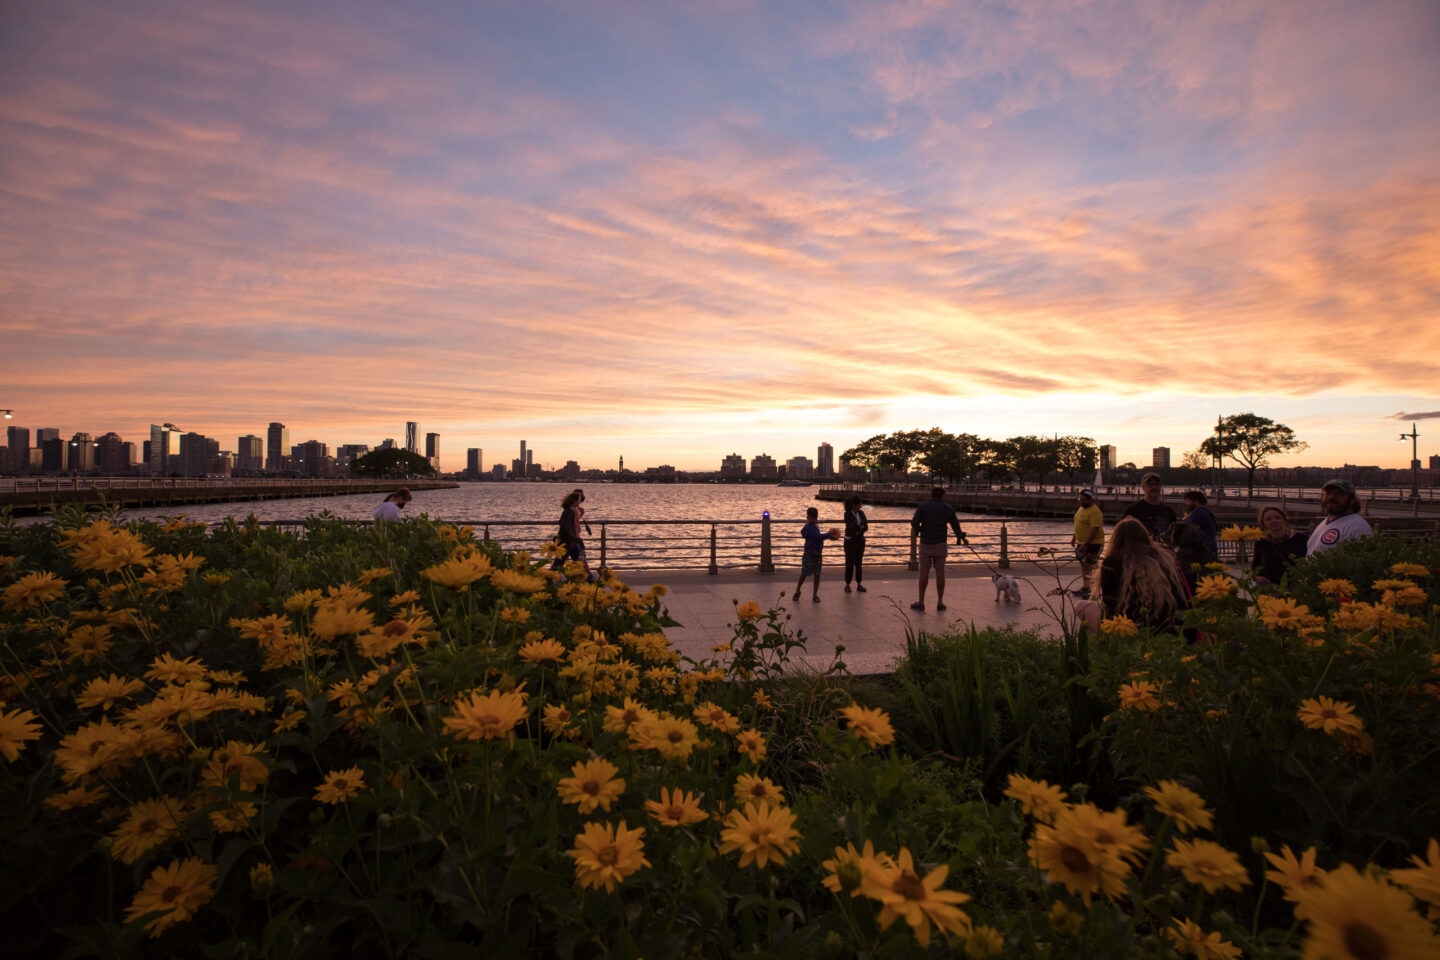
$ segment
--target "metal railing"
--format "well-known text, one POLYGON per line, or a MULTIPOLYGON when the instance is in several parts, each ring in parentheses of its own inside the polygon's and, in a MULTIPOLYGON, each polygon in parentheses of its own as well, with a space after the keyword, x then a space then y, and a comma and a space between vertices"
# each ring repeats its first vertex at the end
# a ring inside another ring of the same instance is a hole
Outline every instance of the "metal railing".
MULTIPOLYGON (((1202 489, 1209 496, 1224 501, 1269 501, 1318 503, 1321 489, 1317 486, 1297 485, 1257 485, 1252 496, 1244 484, 1227 483, 1219 485, 1205 482, 1193 484, 1168 484, 1169 496, 1177 496, 1182 489, 1202 489)), ((1143 491, 1138 484, 1103 484, 1098 487, 1088 482, 1062 483, 1027 483, 1017 482, 1005 484, 946 484, 946 494, 972 494, 997 493, 1075 495, 1082 489, 1091 489, 1101 496, 1143 497, 1143 491)), ((910 492, 921 498, 928 497, 931 483, 864 483, 846 482, 821 484, 818 488, 821 492, 843 493, 910 492)), ((1356 496, 1365 501, 1409 503, 1411 486, 1406 485, 1357 487, 1356 496)), ((1434 485, 1420 488, 1420 499, 1428 503, 1440 502, 1434 485)))
POLYGON ((221 477, 199 478, 165 477, 22 477, 0 478, 0 493, 43 493, 94 488, 106 490, 212 489, 221 490, 235 488, 308 486, 317 489, 328 489, 362 485, 388 487, 404 483, 423 483, 427 480, 402 480, 373 478, 292 478, 270 477, 221 477))

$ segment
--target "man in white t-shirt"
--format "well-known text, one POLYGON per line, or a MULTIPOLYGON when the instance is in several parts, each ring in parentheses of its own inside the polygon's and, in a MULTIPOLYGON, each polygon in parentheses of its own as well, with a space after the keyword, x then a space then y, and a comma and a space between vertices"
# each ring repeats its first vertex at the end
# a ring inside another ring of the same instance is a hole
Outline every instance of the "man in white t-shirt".
POLYGON ((1327 550, 1343 540, 1371 535, 1372 529, 1359 512, 1359 502, 1350 481, 1342 479, 1332 479, 1323 485, 1321 493, 1321 504, 1326 516, 1311 533, 1307 545, 1307 556, 1327 550))
POLYGON ((382 504, 373 512, 374 520, 402 521, 402 516, 400 511, 412 498, 410 491, 403 487, 388 496, 382 504))

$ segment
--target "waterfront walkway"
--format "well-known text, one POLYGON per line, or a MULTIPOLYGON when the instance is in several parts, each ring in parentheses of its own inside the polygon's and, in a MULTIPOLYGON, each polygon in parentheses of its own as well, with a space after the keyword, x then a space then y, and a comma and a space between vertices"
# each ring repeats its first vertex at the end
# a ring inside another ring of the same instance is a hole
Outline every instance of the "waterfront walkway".
MULTIPOLYGON (((804 634, 807 644, 806 664, 822 670, 831 663, 836 643, 845 645, 844 657, 852 674, 888 673, 895 659, 903 653, 907 622, 913 632, 941 633, 973 623, 979 628, 1012 626, 1059 634, 1045 601, 1058 610, 1063 598, 1044 595, 1058 585, 1052 566, 1018 562, 1009 573, 1021 582, 1021 604, 997 602, 989 570, 978 564, 952 564, 947 570, 946 611, 935 610, 935 585, 932 577, 924 613, 908 608, 917 596, 917 575, 901 565, 866 565, 866 593, 843 593, 843 566, 827 564, 820 585, 821 603, 812 602, 809 582, 796 603, 790 599, 799 570, 788 566, 771 575, 730 569, 715 577, 700 571, 618 571, 623 579, 637 589, 660 582, 670 589, 664 601, 672 617, 683 625, 665 630, 674 645, 685 655, 698 659, 711 656, 711 647, 732 640, 736 602, 755 601, 766 609, 780 605, 791 615, 790 628, 804 634)), ((1061 576, 1066 584, 1079 579, 1078 563, 1062 564, 1061 576)))

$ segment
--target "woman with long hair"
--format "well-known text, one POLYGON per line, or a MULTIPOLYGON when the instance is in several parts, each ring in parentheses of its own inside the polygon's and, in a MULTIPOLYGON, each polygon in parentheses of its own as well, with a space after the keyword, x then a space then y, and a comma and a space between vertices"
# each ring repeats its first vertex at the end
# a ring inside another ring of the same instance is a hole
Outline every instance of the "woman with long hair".
POLYGON ((1256 582, 1263 584, 1279 584, 1291 563, 1306 556, 1307 538, 1305 534, 1291 530, 1287 511, 1280 505, 1267 505, 1260 510, 1258 518, 1259 526, 1265 533, 1265 538, 1254 542, 1252 559, 1256 582))
POLYGON ((1099 617, 1123 615, 1153 631, 1173 629, 1178 615, 1189 606, 1189 592, 1173 553, 1154 542, 1144 524, 1133 518, 1123 518, 1113 530, 1091 585, 1092 596, 1101 598, 1099 603, 1091 602, 1077 606, 1077 610, 1084 614, 1092 627, 1098 629, 1099 617))
POLYGON ((584 514, 583 502, 585 498, 583 492, 577 488, 565 496, 562 501, 562 513, 559 520, 556 539, 565 550, 564 556, 557 559, 553 565, 553 569, 558 569, 571 560, 586 564, 586 553, 584 540, 580 535, 580 528, 584 514))

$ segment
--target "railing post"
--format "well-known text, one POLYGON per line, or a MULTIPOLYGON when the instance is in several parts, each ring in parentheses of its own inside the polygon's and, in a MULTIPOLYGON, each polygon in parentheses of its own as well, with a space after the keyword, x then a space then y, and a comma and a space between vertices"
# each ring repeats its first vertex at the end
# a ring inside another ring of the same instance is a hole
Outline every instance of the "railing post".
POLYGON ((603 569, 606 566, 607 558, 606 524, 602 521, 601 525, 600 542, 600 565, 603 569))
POLYGON ((768 512, 762 519, 760 555, 759 572, 764 573, 774 572, 774 567, 772 555, 771 528, 771 522, 768 512))
POLYGON ((718 575, 717 548, 717 525, 712 522, 710 534, 710 559, 708 571, 710 575, 718 575))
POLYGON ((1008 525, 1002 522, 1000 534, 1000 551, 998 565, 1000 569, 1010 569, 1010 563, 1008 553, 1008 525))
POLYGON ((918 532, 912 528, 910 539, 910 557, 908 563, 908 570, 913 572, 919 570, 918 555, 918 532))

